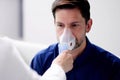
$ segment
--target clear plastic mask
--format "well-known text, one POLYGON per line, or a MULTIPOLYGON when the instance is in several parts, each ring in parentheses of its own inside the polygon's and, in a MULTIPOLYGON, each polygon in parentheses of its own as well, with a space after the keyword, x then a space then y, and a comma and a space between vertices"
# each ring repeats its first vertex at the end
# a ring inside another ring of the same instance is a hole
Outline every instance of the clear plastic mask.
POLYGON ((65 50, 70 50, 74 49, 74 48, 76 44, 75 45, 76 41, 76 40, 70 29, 65 29, 63 33, 59 38, 59 42, 60 41, 58 46, 59 48, 59 53, 60 53, 65 50))

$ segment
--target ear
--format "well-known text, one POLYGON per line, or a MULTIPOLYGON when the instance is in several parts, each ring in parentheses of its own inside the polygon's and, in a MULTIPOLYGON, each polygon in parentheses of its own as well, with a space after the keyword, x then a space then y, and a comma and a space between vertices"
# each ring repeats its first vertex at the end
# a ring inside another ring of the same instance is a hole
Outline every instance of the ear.
POLYGON ((92 25, 92 19, 89 19, 86 26, 86 30, 87 34, 91 29, 92 25))

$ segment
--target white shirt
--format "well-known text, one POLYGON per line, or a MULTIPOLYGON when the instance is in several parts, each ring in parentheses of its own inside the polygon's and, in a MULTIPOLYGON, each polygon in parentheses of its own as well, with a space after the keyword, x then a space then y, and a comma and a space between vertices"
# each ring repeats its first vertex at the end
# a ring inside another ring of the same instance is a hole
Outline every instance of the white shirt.
POLYGON ((60 66, 56 64, 52 64, 50 68, 46 71, 44 75, 42 76, 39 75, 28 66, 24 61, 19 52, 13 44, 8 41, 3 40, 5 39, 0 39, 0 80, 66 80, 65 72, 63 70, 60 66))

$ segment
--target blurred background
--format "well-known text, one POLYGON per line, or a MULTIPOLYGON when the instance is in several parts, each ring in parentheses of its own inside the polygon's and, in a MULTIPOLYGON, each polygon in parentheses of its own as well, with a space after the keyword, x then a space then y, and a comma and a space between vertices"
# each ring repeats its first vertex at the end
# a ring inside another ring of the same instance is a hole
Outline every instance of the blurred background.
MULTIPOLYGON (((0 0, 0 36, 7 36, 14 39, 32 42, 37 43, 47 44, 48 45, 57 42, 56 37, 55 29, 53 21, 53 17, 51 11, 51 5, 54 0, 0 0)), ((86 35, 89 37, 90 41, 99 46, 115 54, 116 55, 120 55, 120 32, 120 8, 120 0, 89 0, 91 7, 91 18, 93 19, 93 23, 92 30, 86 35)))

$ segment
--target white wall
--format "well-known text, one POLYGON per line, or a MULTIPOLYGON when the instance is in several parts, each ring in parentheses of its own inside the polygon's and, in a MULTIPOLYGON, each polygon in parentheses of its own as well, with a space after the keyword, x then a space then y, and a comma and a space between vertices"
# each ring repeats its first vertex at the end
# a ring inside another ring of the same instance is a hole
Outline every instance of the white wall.
POLYGON ((93 0, 95 1, 91 0, 90 0, 91 2, 91 12, 93 20, 93 24, 91 32, 89 33, 89 37, 91 41, 104 48, 111 52, 116 53, 114 54, 120 55, 120 35, 119 37, 120 31, 119 32, 120 28, 120 8, 119 10, 120 6, 120 0, 93 0))
POLYGON ((15 39, 20 39, 21 38, 21 34, 22 34, 20 30, 21 29, 20 26, 21 28, 20 24, 21 26, 20 21, 20 0, 0 0, 0 36, 8 36, 15 39))
MULTIPOLYGON (((120 54, 120 43, 119 45, 120 38, 119 34, 120 34, 119 28, 120 26, 119 21, 120 23, 120 8, 119 10, 120 4, 119 6, 120 0, 89 0, 91 5, 91 16, 93 20, 93 24, 92 29, 90 33, 88 33, 89 40, 96 44, 116 54, 116 55, 120 54)), ((53 23, 53 20, 51 12, 51 5, 54 0, 43 0, 41 3, 41 0, 24 0, 24 40, 33 42, 40 43, 48 44, 56 42, 56 38, 55 31, 53 23)))
POLYGON ((23 2, 24 6, 23 5, 24 9, 24 32, 23 30, 24 34, 24 40, 29 41, 41 43, 47 44, 52 43, 56 41, 55 30, 53 23, 53 19, 51 11, 51 4, 53 0, 41 0, 43 1, 39 0, 24 0, 24 4, 23 2))

